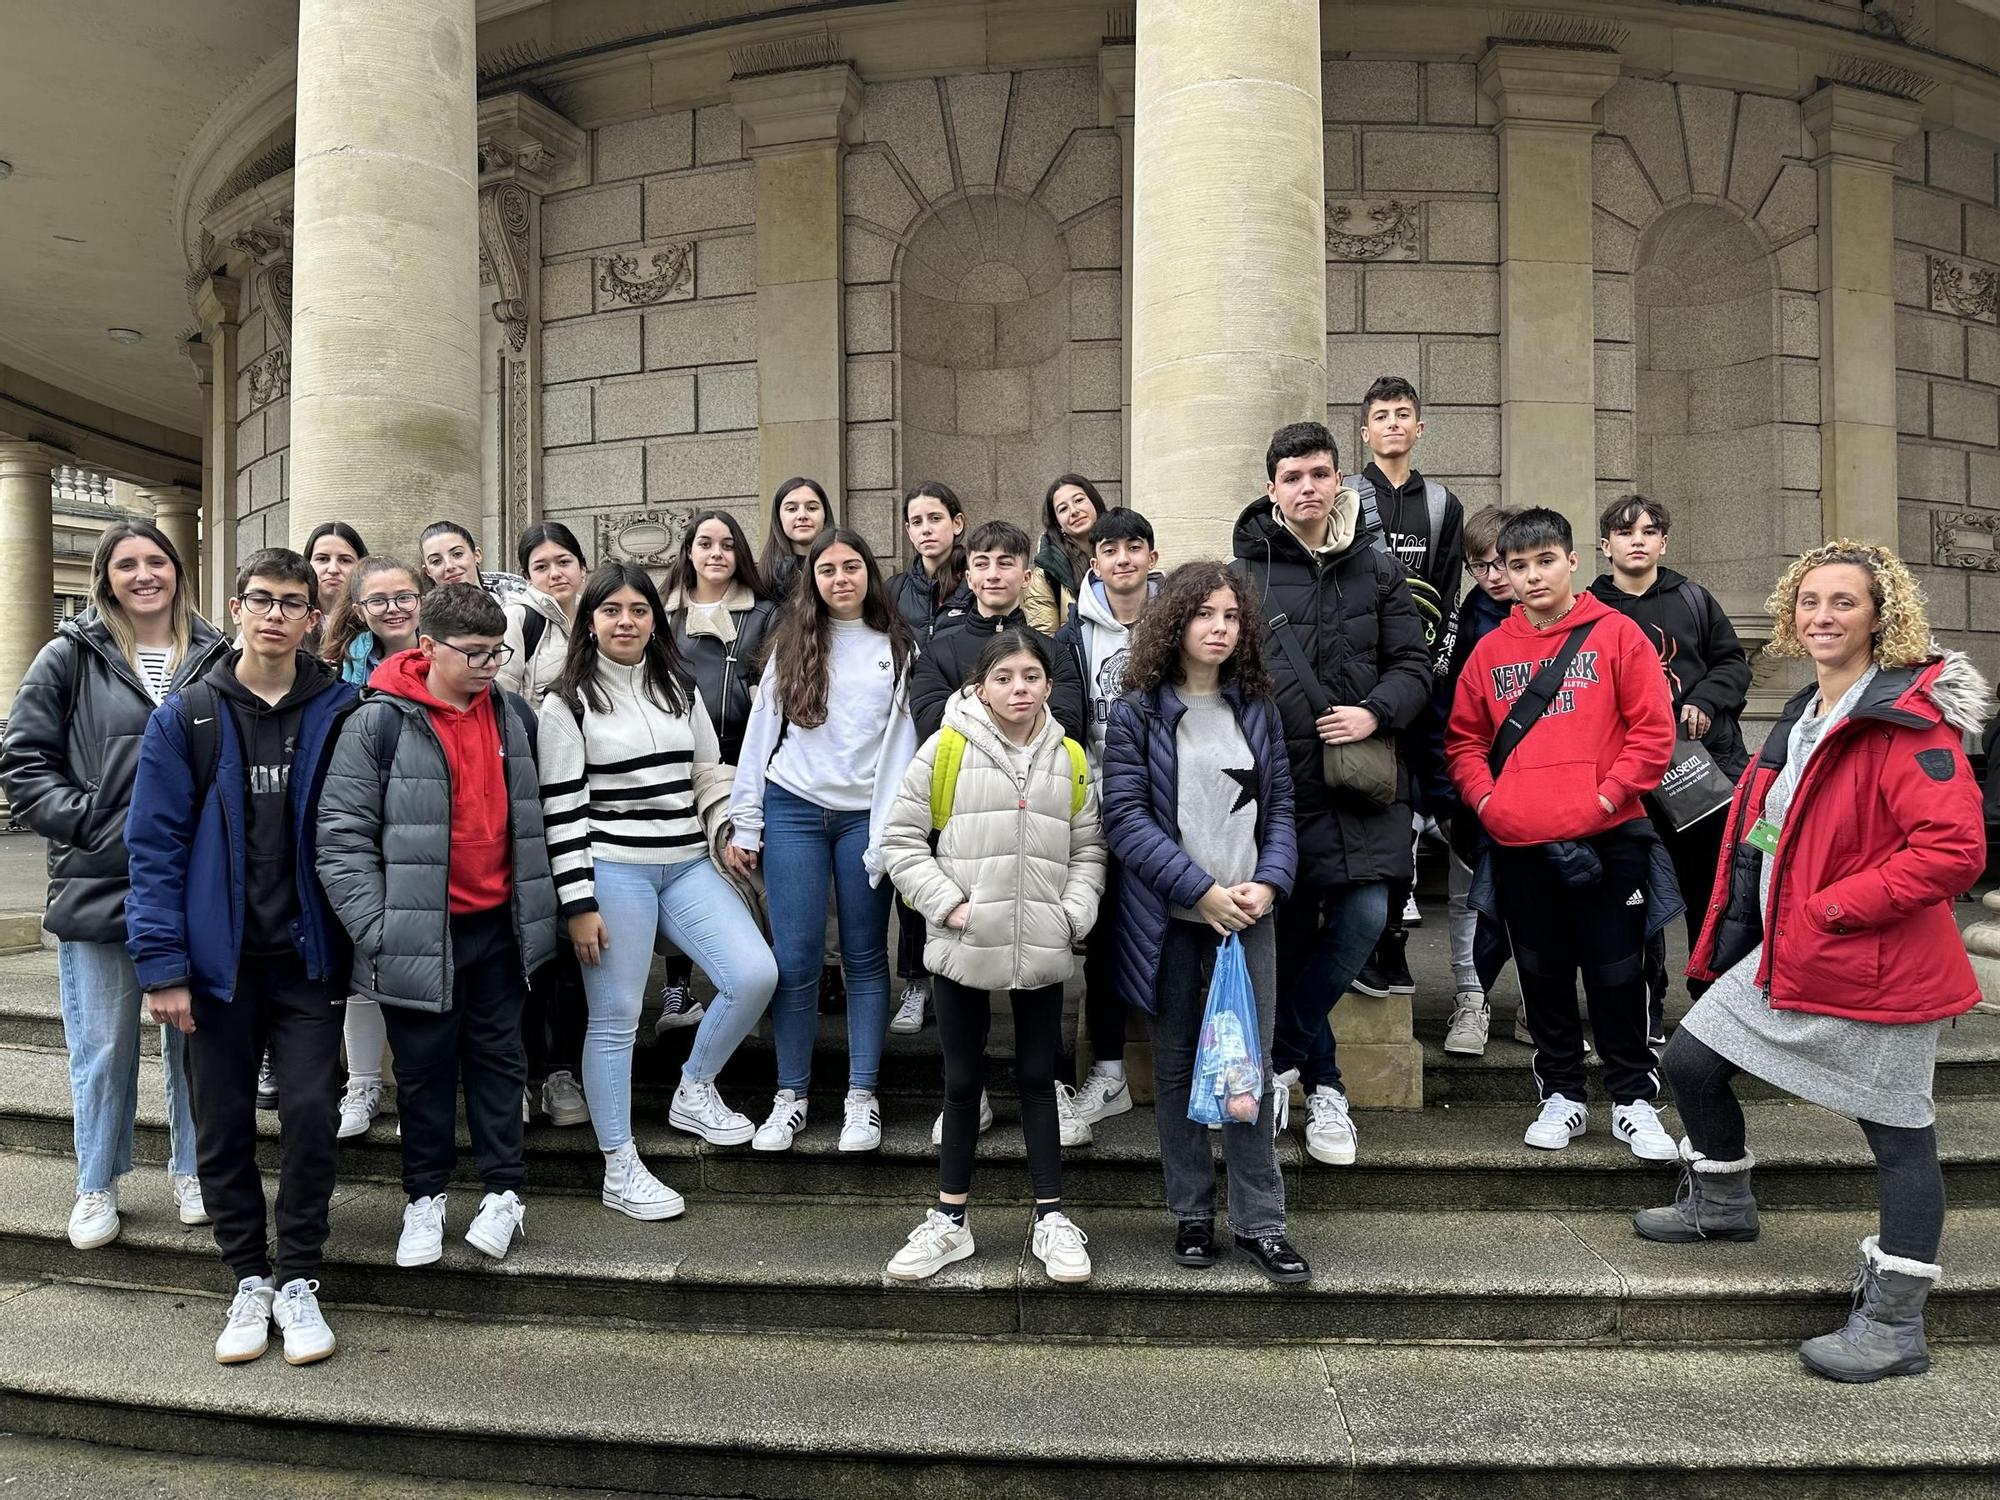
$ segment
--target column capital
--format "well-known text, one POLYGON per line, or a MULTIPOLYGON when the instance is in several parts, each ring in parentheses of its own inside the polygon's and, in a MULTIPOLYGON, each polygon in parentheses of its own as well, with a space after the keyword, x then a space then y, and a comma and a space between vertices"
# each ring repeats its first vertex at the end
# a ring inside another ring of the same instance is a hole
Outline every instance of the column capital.
POLYGON ((515 182, 533 194, 546 194, 583 186, 589 179, 588 137, 580 127, 524 92, 515 91, 478 102, 478 151, 481 188, 505 181, 515 182))
POLYGON ((242 283, 233 277, 218 273, 207 277, 194 288, 191 298, 193 309, 204 324, 212 326, 235 326, 239 319, 242 283))
POLYGON ((214 347, 203 339, 195 337, 182 340, 179 347, 192 368, 198 383, 205 388, 212 383, 214 370, 214 347))
POLYGON ((72 460, 72 456, 45 444, 30 442, 0 442, 0 478, 32 478, 38 474, 53 486, 53 469, 72 460))
POLYGON ((1816 163, 1831 158, 1892 172, 1897 146, 1922 128, 1923 107, 1916 102, 1839 83, 1827 83, 1805 99, 1802 119, 1811 137, 1816 163))
POLYGON ((1477 65, 1481 91, 1493 100, 1502 122, 1594 128, 1597 103, 1618 80, 1622 68, 1619 54, 1611 49, 1532 46, 1500 41, 1489 48, 1477 65))
POLYGON ((753 152, 850 138, 858 119, 862 101, 861 80, 847 62, 838 65, 731 80, 730 103, 743 125, 746 150, 753 152))
POLYGON ((155 517, 186 516, 191 517, 199 514, 202 499, 200 490, 191 486, 176 484, 172 485, 141 487, 136 492, 138 497, 152 507, 155 517))
POLYGON ((1107 125, 1130 124, 1135 116, 1136 78, 1136 47, 1133 41, 1106 43, 1100 50, 1098 59, 1101 103, 1100 122, 1107 125))
POLYGON ((220 247, 250 263, 263 264, 289 257, 292 245, 293 223, 293 171, 287 170, 241 193, 205 216, 201 225, 220 247))

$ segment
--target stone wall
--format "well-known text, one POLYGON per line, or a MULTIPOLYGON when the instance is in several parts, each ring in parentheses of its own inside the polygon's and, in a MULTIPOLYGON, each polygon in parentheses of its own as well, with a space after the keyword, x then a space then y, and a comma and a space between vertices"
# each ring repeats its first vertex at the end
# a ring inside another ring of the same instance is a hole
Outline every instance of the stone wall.
POLYGON ((243 278, 238 355, 237 409, 238 413, 236 495, 237 530, 236 555, 240 561, 264 546, 289 546, 289 359, 277 321, 280 313, 264 304, 268 279, 252 274, 243 278))

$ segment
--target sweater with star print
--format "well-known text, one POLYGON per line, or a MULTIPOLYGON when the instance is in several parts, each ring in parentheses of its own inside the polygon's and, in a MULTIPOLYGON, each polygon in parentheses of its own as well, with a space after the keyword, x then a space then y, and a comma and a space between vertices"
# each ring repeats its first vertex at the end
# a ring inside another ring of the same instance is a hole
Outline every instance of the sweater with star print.
MULTIPOLYGON (((1256 828, 1258 779, 1254 760, 1232 707, 1219 693, 1199 695, 1183 687, 1176 689, 1186 709, 1174 731, 1180 768, 1177 815, 1182 845, 1191 860, 1218 884, 1228 888, 1252 880, 1257 866, 1256 828)), ((1174 907, 1171 916, 1184 920, 1202 920, 1194 910, 1174 907)))

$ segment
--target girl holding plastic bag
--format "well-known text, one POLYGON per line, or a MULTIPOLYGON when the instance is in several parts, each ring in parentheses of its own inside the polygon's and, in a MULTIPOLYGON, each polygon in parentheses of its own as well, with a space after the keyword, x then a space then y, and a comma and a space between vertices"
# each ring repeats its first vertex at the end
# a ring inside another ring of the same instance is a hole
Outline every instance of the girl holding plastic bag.
POLYGON ((1256 1034, 1242 1036, 1238 1063, 1254 1049, 1258 1106, 1254 1124, 1228 1109, 1230 1084, 1224 1082, 1222 1142, 1230 1186, 1229 1217, 1236 1244, 1274 1282, 1303 1282, 1311 1271, 1286 1238, 1283 1187, 1276 1156, 1269 1062, 1276 994, 1273 906, 1291 890, 1296 864, 1293 791, 1280 721, 1263 659, 1252 587, 1218 561, 1186 563, 1171 574, 1134 630, 1125 675, 1126 696, 1111 708, 1104 754, 1104 826, 1112 853, 1121 863, 1118 987, 1125 1002, 1148 1013, 1154 1054, 1156 1112, 1168 1204, 1178 1224, 1172 1256, 1183 1266, 1206 1267, 1215 1261, 1215 1172, 1209 1130, 1190 1116, 1190 1100, 1211 984, 1227 938, 1237 939, 1254 1007, 1256 1034))
POLYGON ((885 1268, 894 1280, 918 1281, 975 1251, 966 1212, 985 1076, 992 990, 1009 990, 1015 1024, 1017 1077, 1035 1207, 1029 1247, 1054 1282, 1083 1283, 1092 1275, 1084 1234, 1063 1212, 1055 1073, 1062 1049, 1063 987, 1074 967, 1073 946, 1093 927, 1106 873, 1097 797, 1082 747, 1064 736, 1047 709, 1053 663, 1042 636, 1011 628, 994 636, 980 652, 964 688, 948 699, 942 727, 912 761, 884 826, 880 859, 897 889, 926 922, 925 966, 932 975, 947 1094, 941 1129, 939 1200, 885 1268))

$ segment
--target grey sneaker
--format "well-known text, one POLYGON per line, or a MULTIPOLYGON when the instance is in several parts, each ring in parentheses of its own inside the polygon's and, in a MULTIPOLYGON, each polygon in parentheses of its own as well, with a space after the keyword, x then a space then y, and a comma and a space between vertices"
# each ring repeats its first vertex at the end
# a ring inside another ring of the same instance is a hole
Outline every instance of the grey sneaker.
POLYGON ((919 1033, 923 1026, 928 994, 921 980, 912 979, 905 984, 901 993, 899 1008, 887 1027, 891 1034, 910 1035, 919 1033))
POLYGON ((552 1125, 566 1127, 588 1123, 590 1116, 586 1099, 572 1073, 566 1070, 558 1070, 550 1073, 542 1088, 541 1095, 542 1106, 552 1125))
POLYGON ((1464 989, 1457 992, 1453 1009, 1443 1046, 1448 1055, 1483 1056, 1489 1036, 1490 1012, 1484 993, 1476 989, 1464 989))

